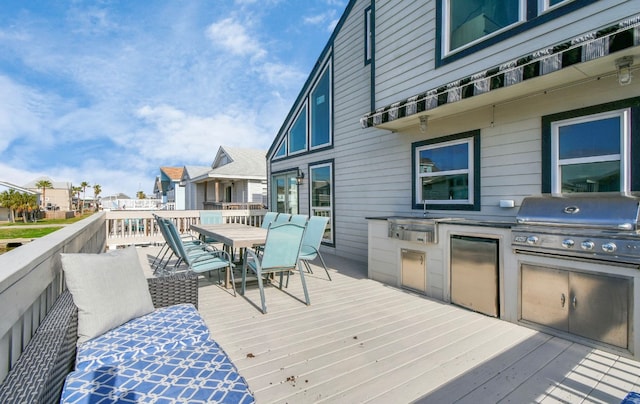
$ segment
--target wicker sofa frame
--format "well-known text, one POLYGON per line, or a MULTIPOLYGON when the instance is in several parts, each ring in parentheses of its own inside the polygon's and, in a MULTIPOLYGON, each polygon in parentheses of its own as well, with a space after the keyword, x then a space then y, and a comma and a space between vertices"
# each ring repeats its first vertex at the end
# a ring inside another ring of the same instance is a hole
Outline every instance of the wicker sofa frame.
MULTIPOLYGON (((75 367, 77 332, 77 309, 69 292, 65 291, 60 296, 35 333, 24 351, 8 374, 0 388, 0 403, 59 403, 65 378, 75 367)), ((197 276, 189 272, 166 277, 148 279, 149 288, 154 306, 158 308, 189 302, 198 308, 198 290, 197 276)))

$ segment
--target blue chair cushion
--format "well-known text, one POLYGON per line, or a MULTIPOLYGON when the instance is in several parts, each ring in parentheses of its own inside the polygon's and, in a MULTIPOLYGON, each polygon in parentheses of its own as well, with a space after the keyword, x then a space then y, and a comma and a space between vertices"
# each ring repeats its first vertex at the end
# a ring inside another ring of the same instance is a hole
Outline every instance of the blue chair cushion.
POLYGON ((124 361, 87 370, 74 371, 67 377, 62 394, 61 403, 162 402, 180 402, 253 403, 254 399, 244 378, 238 374, 234 366, 220 347, 213 340, 197 345, 181 347, 163 352, 139 357, 124 361))
POLYGON ((76 361, 76 370, 89 370, 111 365, 111 364, 171 350, 184 346, 203 344, 209 339, 209 330, 202 318, 193 305, 187 303, 158 309, 148 314, 130 321, 78 346, 76 361))

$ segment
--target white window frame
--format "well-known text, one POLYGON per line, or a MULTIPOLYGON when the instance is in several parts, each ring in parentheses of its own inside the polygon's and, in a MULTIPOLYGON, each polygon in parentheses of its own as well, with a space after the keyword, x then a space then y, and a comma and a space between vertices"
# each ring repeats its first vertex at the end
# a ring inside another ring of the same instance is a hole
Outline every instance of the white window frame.
POLYGON ((298 110, 287 131, 286 137, 287 143, 287 155, 294 155, 306 152, 309 148, 309 130, 310 114, 308 108, 308 103, 306 98, 301 108, 298 110), (306 112, 305 133, 305 146, 299 150, 293 151, 291 149, 291 131, 299 118, 303 111, 306 112))
POLYGON ((526 12, 527 0, 517 0, 519 3, 519 16, 517 21, 509 25, 466 44, 454 49, 450 50, 450 9, 451 11, 450 2, 452 0, 440 0, 442 2, 442 11, 443 9, 442 18, 443 18, 442 25, 442 31, 441 35, 442 39, 442 55, 445 57, 470 47, 487 39, 510 29, 526 21, 526 12))
POLYGON ((279 143, 277 148, 275 150, 273 159, 281 159, 287 157, 288 152, 287 143, 288 139, 286 138, 279 143), (283 147, 284 147, 284 154, 280 155, 278 155, 279 150, 283 147))
POLYGON ((474 137, 466 137, 456 140, 430 144, 415 148, 415 173, 415 187, 416 193, 414 196, 415 204, 421 204, 426 203, 432 205, 474 205, 474 183, 475 185, 474 158, 475 154, 474 147, 474 137), (420 172, 420 152, 425 150, 438 149, 454 146, 467 143, 468 149, 467 169, 462 169, 446 171, 430 172, 424 173, 420 172), (425 200, 421 199, 422 193, 422 179, 426 177, 439 177, 449 175, 457 175, 460 174, 467 174, 468 178, 468 198, 465 200, 425 200))
POLYGON ((372 16, 373 16, 371 7, 368 7, 365 11, 365 63, 369 63, 371 61, 373 53, 373 35, 372 16))
POLYGON ((630 192, 631 176, 631 163, 630 159, 631 141, 631 112, 630 108, 623 109, 583 116, 566 120, 556 121, 551 124, 551 163, 552 167, 551 182, 551 191, 553 195, 562 195, 561 172, 561 167, 567 165, 584 163, 620 161, 620 174, 621 180, 620 187, 620 191, 624 193, 630 192), (559 128, 565 126, 601 120, 615 117, 619 118, 621 122, 620 145, 621 150, 618 154, 614 154, 567 159, 559 159, 559 128))
POLYGON ((332 73, 332 63, 330 58, 326 64, 325 68, 317 75, 316 82, 309 92, 307 98, 307 103, 309 104, 307 117, 308 137, 307 146, 309 150, 312 150, 325 147, 332 144, 333 132, 333 123, 332 125, 333 115, 332 100, 333 96, 332 73), (328 129, 329 127, 329 134, 327 143, 320 144, 312 147, 313 128, 312 125, 313 103, 312 96, 320 82, 320 80, 325 73, 328 73, 329 87, 328 101, 329 109, 329 114, 328 118, 329 122, 328 129))
POLYGON ((538 0, 538 11, 539 13, 543 13, 555 8, 562 6, 572 1, 574 0, 566 0, 562 1, 559 3, 554 5, 550 5, 550 0, 538 0))
POLYGON ((321 242, 332 244, 334 243, 335 233, 334 220, 335 214, 333 204, 333 199, 335 187, 334 181, 333 162, 326 162, 317 164, 309 165, 309 185, 310 189, 309 194, 309 216, 315 216, 315 212, 329 212, 329 221, 328 225, 330 229, 330 238, 328 239, 323 238, 321 242), (322 206, 318 207, 313 206, 313 190, 311 189, 313 176, 313 170, 328 167, 329 167, 330 189, 329 207, 322 206))

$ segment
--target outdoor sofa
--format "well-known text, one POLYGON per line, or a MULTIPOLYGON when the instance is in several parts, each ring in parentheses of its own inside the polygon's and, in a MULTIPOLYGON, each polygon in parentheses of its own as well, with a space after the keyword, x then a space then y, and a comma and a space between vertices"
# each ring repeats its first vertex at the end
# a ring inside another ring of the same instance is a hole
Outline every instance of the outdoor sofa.
POLYGON ((66 282, 69 289, 61 294, 39 327, 0 387, 0 403, 23 403, 158 402, 204 402, 251 403, 255 401, 245 381, 223 350, 210 336, 209 330, 197 310, 198 298, 197 276, 191 272, 159 278, 145 279, 143 275, 130 280, 132 260, 138 261, 136 250, 123 252, 99 254, 62 254, 63 266, 77 267, 87 258, 92 261, 101 260, 97 267, 118 266, 113 273, 98 270, 99 289, 107 290, 105 283, 116 282, 122 288, 135 288, 142 281, 150 294, 141 296, 127 295, 127 291, 118 290, 106 298, 120 300, 100 314, 101 308, 87 307, 87 304, 102 304, 94 289, 88 288, 88 299, 83 299, 82 290, 73 279, 88 282, 65 269, 66 282), (133 317, 114 327, 110 323, 121 305, 134 312, 133 317), (93 324, 85 317, 97 315, 101 320, 93 324), (142 310, 149 312, 138 316, 141 307, 148 303, 153 305, 142 310), (99 334, 91 339, 93 331, 99 334), (99 328, 109 328, 104 332, 99 328))

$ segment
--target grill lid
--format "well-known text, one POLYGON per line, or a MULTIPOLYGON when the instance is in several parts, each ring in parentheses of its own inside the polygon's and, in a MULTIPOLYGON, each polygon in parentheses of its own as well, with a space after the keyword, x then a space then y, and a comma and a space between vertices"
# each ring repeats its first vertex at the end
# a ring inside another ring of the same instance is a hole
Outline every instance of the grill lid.
POLYGON ((515 220, 520 224, 531 225, 566 226, 615 230, 634 231, 638 230, 640 199, 621 195, 601 195, 559 197, 547 195, 528 197, 523 200, 515 220))

